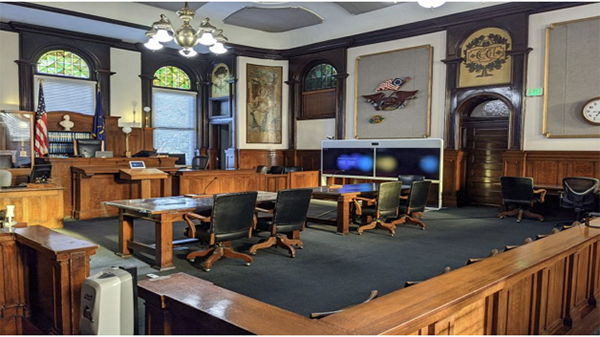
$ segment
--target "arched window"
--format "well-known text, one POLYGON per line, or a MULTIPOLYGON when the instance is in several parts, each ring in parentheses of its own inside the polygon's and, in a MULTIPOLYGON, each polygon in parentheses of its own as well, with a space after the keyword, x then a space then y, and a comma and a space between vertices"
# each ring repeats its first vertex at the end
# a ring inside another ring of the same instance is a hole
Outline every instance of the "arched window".
POLYGON ((91 80, 93 71, 86 61, 79 55, 70 51, 62 49, 55 49, 46 52, 39 57, 37 61, 37 70, 34 78, 35 98, 38 99, 38 91, 39 89, 38 80, 43 80, 46 111, 72 111, 90 115, 93 115, 95 110, 96 86, 96 81, 91 80))
POLYGON ((302 101, 299 119, 312 119, 331 118, 335 117, 336 103, 336 90, 337 80, 334 76, 338 73, 333 66, 327 63, 320 63, 313 66, 306 72, 302 82, 302 101))
POLYGON ((153 107, 154 147, 159 153, 186 154, 186 164, 190 165, 196 146, 197 135, 196 92, 192 91, 190 77, 184 70, 174 66, 165 66, 158 69, 154 74, 153 89, 153 107))
POLYGON ((157 87, 173 88, 178 89, 190 90, 191 84, 189 76, 181 69, 177 67, 173 66, 164 66, 156 71, 154 75, 155 78, 152 84, 157 87))
POLYGON ((311 91, 327 89, 334 88, 336 87, 336 78, 333 76, 337 74, 337 70, 328 64, 324 63, 314 66, 306 75, 304 81, 304 91, 311 91))

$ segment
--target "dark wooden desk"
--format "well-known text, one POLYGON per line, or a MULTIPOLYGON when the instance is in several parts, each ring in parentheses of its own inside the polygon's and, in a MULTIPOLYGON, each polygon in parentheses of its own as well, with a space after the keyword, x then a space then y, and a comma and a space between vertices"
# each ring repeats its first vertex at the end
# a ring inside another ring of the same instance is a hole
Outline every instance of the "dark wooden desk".
MULTIPOLYGON (((117 255, 124 257, 131 256, 131 251, 138 251, 147 253, 155 256, 155 265, 152 267, 161 270, 173 269, 172 259, 173 237, 173 222, 182 221, 185 213, 201 208, 211 209, 213 202, 212 194, 202 198, 194 198, 178 196, 174 197, 143 199, 123 200, 104 202, 105 205, 117 207, 119 216, 119 242, 117 255), (134 219, 141 219, 155 222, 155 245, 150 245, 134 241, 134 219)), ((257 202, 276 200, 276 193, 258 191, 257 202)))
MULTIPOLYGON (((350 212, 350 203, 354 197, 363 194, 374 193, 378 192, 379 187, 379 183, 362 183, 360 184, 354 184, 342 185, 338 187, 322 186, 313 189, 312 197, 316 199, 333 200, 337 201, 337 216, 336 220, 323 219, 319 218, 308 217, 306 221, 328 224, 337 226, 337 232, 345 234, 349 234, 350 212)), ((403 185, 401 189, 410 189, 410 185, 403 185)))

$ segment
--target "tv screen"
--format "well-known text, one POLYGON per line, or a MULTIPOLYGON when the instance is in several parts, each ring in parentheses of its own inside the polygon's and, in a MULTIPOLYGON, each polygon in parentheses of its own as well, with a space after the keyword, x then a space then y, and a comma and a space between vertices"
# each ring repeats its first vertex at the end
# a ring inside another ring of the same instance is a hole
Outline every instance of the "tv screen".
POLYGON ((82 156, 86 158, 95 157, 96 151, 103 151, 103 141, 98 139, 81 139, 76 141, 77 151, 78 155, 82 156))
POLYGON ((47 182, 48 179, 51 178, 51 171, 52 165, 50 164, 35 164, 33 167, 29 182, 34 183, 43 183, 47 182))
POLYGON ((440 148, 376 148, 376 176, 381 177, 396 177, 399 175, 422 175, 431 180, 440 180, 440 148))
POLYGON ((374 165, 373 148, 322 148, 322 174, 330 174, 360 176, 373 176, 374 165))

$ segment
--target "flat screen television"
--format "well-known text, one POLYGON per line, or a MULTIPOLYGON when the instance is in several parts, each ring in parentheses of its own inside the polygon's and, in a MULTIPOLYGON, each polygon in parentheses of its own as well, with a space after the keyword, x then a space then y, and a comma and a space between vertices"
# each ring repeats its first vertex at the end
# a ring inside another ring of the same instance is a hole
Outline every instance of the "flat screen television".
POLYGON ((423 175, 426 179, 433 180, 440 180, 440 171, 441 161, 439 148, 376 148, 375 173, 376 177, 389 177, 394 178, 400 175, 423 175))
POLYGON ((86 158, 95 157, 96 151, 103 151, 103 141, 98 139, 80 139, 76 140, 75 147, 75 154, 86 158))
POLYGON ((178 158, 176 162, 175 161, 175 165, 186 165, 186 154, 184 153, 170 153, 169 152, 168 157, 174 157, 178 158))
POLYGON ((322 148, 322 173, 325 174, 354 176, 373 176, 374 170, 374 154, 372 148, 335 148, 322 148))
POLYGON ((50 164, 35 164, 32 169, 32 170, 29 181, 31 183, 43 183, 47 182, 48 179, 51 178, 51 173, 52 165, 50 164))

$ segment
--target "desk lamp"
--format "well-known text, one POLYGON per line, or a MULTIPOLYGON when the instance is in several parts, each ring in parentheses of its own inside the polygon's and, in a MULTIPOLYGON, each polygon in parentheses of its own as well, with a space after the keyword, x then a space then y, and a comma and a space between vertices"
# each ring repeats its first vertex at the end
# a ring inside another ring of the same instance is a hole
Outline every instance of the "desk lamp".
POLYGON ((131 153, 129 149, 129 141, 130 133, 132 132, 132 128, 130 127, 123 127, 122 130, 123 134, 124 132, 126 136, 125 142, 126 150, 125 155, 127 158, 131 158, 131 153))
POLYGON ((3 222, 3 225, 5 228, 9 228, 18 223, 14 220, 15 212, 14 214, 15 205, 6 205, 6 209, 5 218, 3 222))

